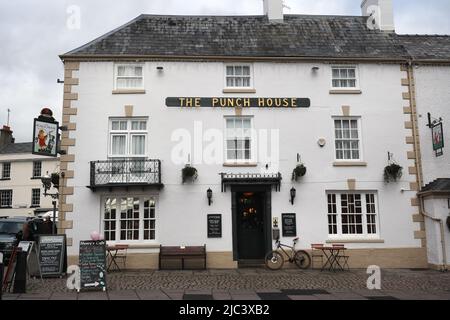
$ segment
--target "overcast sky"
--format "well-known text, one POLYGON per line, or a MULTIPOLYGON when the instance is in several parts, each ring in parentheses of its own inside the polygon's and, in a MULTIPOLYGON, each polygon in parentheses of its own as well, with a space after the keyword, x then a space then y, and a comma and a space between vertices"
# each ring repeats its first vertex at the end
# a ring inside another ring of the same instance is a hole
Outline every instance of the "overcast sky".
MULTIPOLYGON (((32 129, 32 120, 44 106, 50 106, 55 112, 55 116, 60 120, 61 112, 63 87, 55 82, 57 78, 63 78, 63 66, 58 55, 71 50, 125 23, 143 13, 154 14, 202 14, 229 15, 262 14, 262 0, 132 0, 122 1, 100 0, 18 0, 10 1, 0 0, 0 126, 7 123, 7 107, 12 110, 10 123, 17 142, 31 141, 32 129), (67 11, 73 5, 79 6, 81 14, 80 29, 71 29, 67 27, 67 21, 70 15, 67 11)), ((396 29, 398 33, 439 34, 450 34, 450 20, 448 16, 450 9, 450 0, 394 0, 396 29)), ((285 0, 286 14, 315 14, 360 15, 360 0, 285 0)))

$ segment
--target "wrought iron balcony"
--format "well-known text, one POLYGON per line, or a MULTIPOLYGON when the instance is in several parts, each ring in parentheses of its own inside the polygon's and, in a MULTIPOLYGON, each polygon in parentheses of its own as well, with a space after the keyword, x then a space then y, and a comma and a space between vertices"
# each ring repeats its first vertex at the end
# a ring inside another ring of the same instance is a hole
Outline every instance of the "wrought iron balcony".
POLYGON ((128 160, 118 160, 94 161, 90 163, 90 187, 93 191, 97 188, 129 187, 133 186, 162 188, 163 186, 161 179, 161 160, 128 160))

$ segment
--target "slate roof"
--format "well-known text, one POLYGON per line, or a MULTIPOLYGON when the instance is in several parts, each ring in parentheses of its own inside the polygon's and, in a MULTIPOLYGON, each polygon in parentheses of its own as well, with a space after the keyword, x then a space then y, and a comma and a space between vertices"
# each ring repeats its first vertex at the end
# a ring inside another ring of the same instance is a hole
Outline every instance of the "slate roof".
POLYGON ((81 58, 105 56, 120 56, 197 57, 251 57, 312 58, 365 59, 396 60, 408 58, 408 53, 395 33, 369 30, 366 25, 367 17, 355 16, 286 15, 283 23, 269 23, 267 16, 177 16, 141 15, 125 25, 79 48, 62 55, 61 58, 81 58))
POLYGON ((0 154, 13 154, 30 153, 31 155, 32 149, 32 142, 26 143, 11 143, 4 146, 0 148, 0 154))
POLYGON ((441 178, 434 181, 423 187, 419 194, 428 193, 440 193, 438 192, 450 193, 450 179, 446 178, 441 178))
POLYGON ((398 37, 400 41, 404 46, 412 58, 418 60, 450 60, 450 36, 440 35, 399 35, 398 37))

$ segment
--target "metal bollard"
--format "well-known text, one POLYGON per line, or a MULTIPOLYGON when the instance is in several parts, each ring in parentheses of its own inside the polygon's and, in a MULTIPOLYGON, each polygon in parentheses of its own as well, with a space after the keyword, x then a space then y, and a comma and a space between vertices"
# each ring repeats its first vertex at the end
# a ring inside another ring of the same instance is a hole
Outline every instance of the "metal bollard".
POLYGON ((0 252, 0 300, 2 300, 3 286, 4 267, 3 260, 3 253, 0 252))
POLYGON ((16 264, 14 282, 14 288, 13 293, 26 293, 27 263, 27 252, 23 252, 21 248, 17 248, 17 253, 16 264))

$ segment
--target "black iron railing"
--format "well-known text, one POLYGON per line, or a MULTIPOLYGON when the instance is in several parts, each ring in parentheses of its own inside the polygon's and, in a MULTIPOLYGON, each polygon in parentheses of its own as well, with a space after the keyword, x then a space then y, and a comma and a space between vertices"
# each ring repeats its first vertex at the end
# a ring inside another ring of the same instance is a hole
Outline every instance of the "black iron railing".
POLYGON ((90 181, 90 187, 93 188, 105 186, 107 187, 118 186, 147 185, 162 185, 161 178, 161 160, 136 160, 118 160, 96 161, 91 162, 90 181))

